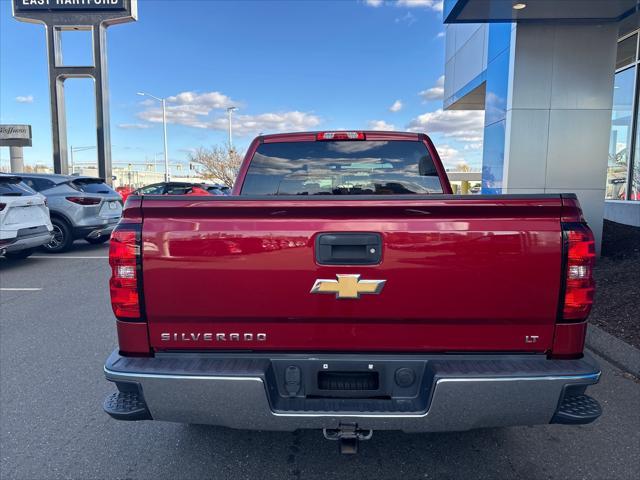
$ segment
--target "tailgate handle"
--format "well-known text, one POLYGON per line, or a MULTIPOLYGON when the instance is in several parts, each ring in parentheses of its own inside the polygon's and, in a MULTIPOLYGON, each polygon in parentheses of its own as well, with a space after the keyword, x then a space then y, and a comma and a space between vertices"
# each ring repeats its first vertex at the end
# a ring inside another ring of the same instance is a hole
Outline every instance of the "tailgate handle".
POLYGON ((378 233, 324 233, 317 236, 315 248, 316 252, 316 260, 318 264, 333 265, 371 265, 380 263, 382 250, 382 236, 378 233))

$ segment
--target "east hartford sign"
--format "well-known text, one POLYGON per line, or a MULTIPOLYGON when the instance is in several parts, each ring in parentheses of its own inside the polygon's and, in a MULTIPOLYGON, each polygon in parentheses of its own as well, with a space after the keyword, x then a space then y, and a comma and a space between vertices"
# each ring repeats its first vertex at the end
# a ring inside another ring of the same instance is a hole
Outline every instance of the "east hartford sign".
POLYGON ((52 11, 61 10, 65 11, 74 10, 116 10, 125 11, 127 7, 124 0, 15 0, 15 12, 39 10, 47 10, 52 11))
POLYGON ((49 25, 77 25, 92 24, 98 22, 110 25, 137 20, 137 0, 13 0, 13 16, 18 20, 37 23, 43 23, 49 25))

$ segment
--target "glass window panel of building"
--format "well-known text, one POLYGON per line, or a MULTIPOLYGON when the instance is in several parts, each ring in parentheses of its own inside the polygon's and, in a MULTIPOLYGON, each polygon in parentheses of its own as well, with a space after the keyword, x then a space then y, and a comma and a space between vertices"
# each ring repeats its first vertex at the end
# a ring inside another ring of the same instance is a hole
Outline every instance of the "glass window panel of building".
POLYGON ((634 33, 619 42, 616 66, 617 72, 615 76, 612 120, 605 195, 607 199, 616 200, 639 200, 638 193, 640 178, 640 133, 638 129, 639 114, 635 109, 638 85, 638 34, 634 33))
POLYGON ((618 46, 616 60, 616 70, 622 68, 631 64, 635 62, 636 57, 637 41, 637 34, 634 34, 618 42, 618 46))
POLYGON ((630 200, 640 201, 640 128, 637 127, 640 123, 640 109, 636 109, 636 136, 634 153, 632 167, 630 171, 631 179, 631 189, 627 199, 630 200))

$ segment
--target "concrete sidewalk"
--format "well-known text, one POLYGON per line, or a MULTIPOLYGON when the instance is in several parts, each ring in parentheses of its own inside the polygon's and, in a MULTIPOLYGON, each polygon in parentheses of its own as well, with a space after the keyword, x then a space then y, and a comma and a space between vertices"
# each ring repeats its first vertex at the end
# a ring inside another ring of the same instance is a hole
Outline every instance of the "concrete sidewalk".
POLYGON ((586 343, 587 347, 619 368, 639 378, 640 378, 640 350, 632 346, 592 324, 589 324, 587 334, 586 343))

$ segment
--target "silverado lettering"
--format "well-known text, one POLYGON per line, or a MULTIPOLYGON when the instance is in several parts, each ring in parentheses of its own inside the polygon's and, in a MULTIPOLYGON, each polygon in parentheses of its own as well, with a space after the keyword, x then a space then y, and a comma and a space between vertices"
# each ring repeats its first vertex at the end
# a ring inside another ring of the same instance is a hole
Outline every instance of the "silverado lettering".
POLYGON ((160 334, 161 341, 183 341, 181 342, 198 341, 201 339, 206 342, 217 341, 253 341, 255 340, 261 342, 266 341, 267 337, 265 333, 215 333, 169 333, 165 332, 160 334))
POLYGON ((594 359, 583 352, 587 319, 593 299, 594 240, 574 194, 454 195, 432 141, 424 134, 374 131, 279 134, 257 137, 248 149, 231 196, 190 196, 130 195, 110 243, 111 297, 120 344, 105 363, 105 376, 119 389, 105 400, 104 410, 117 419, 171 421, 263 430, 322 429, 327 438, 339 440, 346 450, 378 429, 414 432, 452 431, 519 425, 592 423, 602 410, 585 389, 599 381, 600 370, 594 359))

